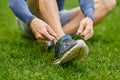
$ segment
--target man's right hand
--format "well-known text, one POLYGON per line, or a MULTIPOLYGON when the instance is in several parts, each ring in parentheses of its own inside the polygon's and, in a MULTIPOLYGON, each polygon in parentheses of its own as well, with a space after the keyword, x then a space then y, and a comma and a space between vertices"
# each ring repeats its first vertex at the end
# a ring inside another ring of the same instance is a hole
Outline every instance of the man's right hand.
POLYGON ((48 24, 41 20, 37 18, 36 18, 32 20, 30 24, 31 30, 32 30, 34 34, 37 39, 46 40, 54 40, 57 35, 54 31, 48 24))

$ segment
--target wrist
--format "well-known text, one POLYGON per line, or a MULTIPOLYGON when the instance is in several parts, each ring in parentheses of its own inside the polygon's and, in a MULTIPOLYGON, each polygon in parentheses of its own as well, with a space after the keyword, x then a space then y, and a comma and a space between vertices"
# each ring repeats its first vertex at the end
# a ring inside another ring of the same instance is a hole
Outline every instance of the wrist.
POLYGON ((94 24, 93 18, 92 20, 90 17, 86 17, 89 21, 90 23, 94 24))
POLYGON ((86 18, 90 18, 88 19, 92 20, 93 24, 94 22, 94 17, 92 16, 88 16, 90 15, 86 16, 86 18))
POLYGON ((33 18, 30 23, 30 26, 34 25, 37 21, 39 19, 37 18, 33 18))

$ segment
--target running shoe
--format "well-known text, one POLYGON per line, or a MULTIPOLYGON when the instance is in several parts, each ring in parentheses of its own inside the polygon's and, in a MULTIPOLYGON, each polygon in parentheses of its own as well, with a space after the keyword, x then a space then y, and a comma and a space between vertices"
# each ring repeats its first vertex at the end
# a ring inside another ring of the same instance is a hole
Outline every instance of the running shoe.
POLYGON ((88 51, 84 51, 88 49, 86 45, 83 40, 80 40, 74 41, 70 35, 66 35, 64 36, 57 41, 55 48, 55 59, 56 59, 54 63, 57 64, 64 64, 64 63, 76 61, 83 58, 86 54, 87 56, 88 51))

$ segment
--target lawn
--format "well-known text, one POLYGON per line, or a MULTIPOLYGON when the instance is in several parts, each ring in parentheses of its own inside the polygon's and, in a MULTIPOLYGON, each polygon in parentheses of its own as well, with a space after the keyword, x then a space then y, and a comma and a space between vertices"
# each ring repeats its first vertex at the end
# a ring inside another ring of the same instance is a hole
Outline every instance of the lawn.
MULTIPOLYGON (((0 80, 120 80, 120 0, 118 2, 117 6, 113 12, 100 24, 98 25, 94 28, 95 34, 91 39, 86 42, 89 47, 90 53, 89 51, 89 55, 82 61, 79 61, 75 63, 68 65, 61 66, 52 64, 53 62, 54 53, 52 49, 50 52, 44 52, 36 40, 32 40, 24 37, 22 33, 19 29, 17 24, 16 19, 12 12, 10 10, 8 6, 8 0, 1 0, 0 3, 0 80)), ((67 0, 66 4, 66 8, 68 9, 77 6, 77 1, 67 0), (71 3, 69 2, 72 1, 71 3)))

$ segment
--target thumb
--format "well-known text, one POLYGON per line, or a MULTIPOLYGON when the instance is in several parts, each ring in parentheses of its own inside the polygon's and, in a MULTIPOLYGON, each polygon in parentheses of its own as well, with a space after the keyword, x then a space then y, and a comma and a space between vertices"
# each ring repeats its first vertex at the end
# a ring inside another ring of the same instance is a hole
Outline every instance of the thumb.
POLYGON ((81 22, 77 32, 77 34, 81 34, 84 30, 85 24, 84 22, 81 22))
POLYGON ((54 36, 58 36, 57 35, 53 29, 48 25, 47 28, 48 33, 53 36, 56 37, 54 36))

